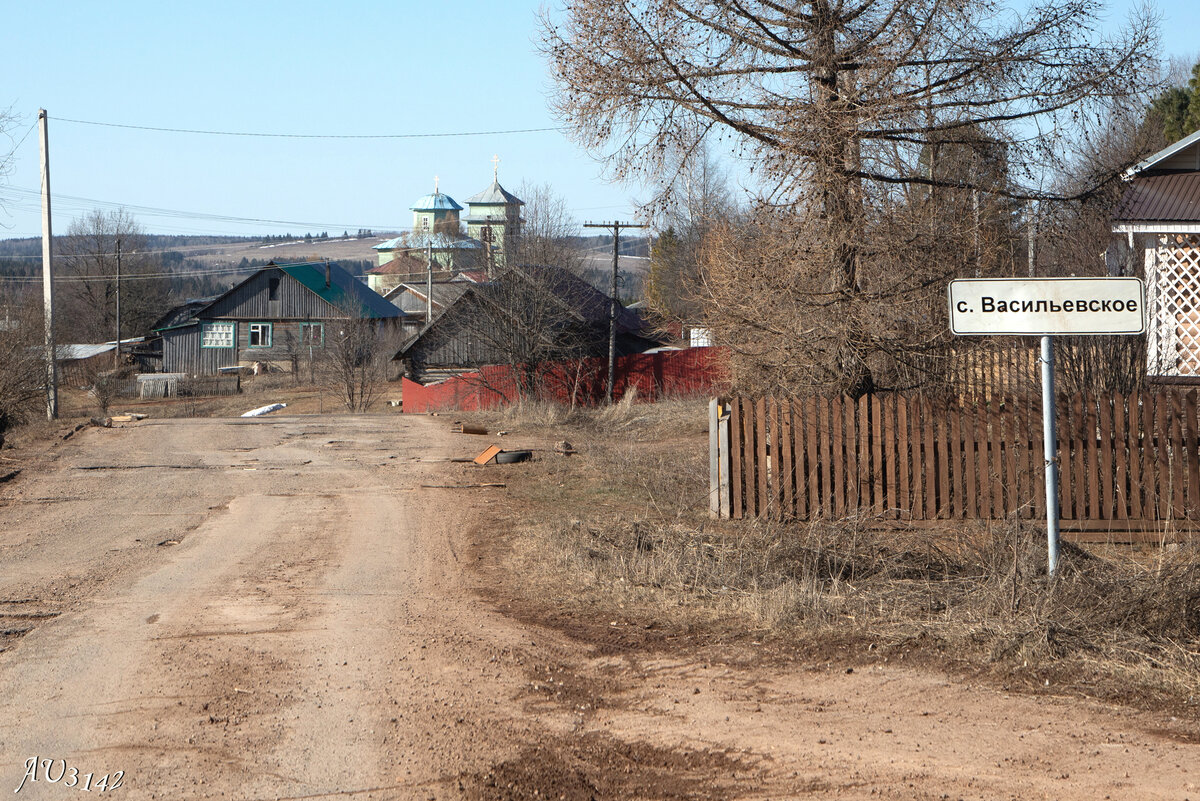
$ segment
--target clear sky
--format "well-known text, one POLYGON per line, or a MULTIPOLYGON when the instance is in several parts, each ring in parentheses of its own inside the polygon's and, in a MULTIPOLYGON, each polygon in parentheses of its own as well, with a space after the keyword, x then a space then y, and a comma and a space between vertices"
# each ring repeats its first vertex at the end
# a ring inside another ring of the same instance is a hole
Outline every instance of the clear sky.
MULTIPOLYGON (((447 134, 556 128, 546 103, 552 82, 536 48, 538 0, 387 2, 372 0, 262 2, 42 0, 5 4, 0 55, 0 104, 19 117, 10 142, 0 137, 0 154, 17 145, 10 174, 0 182, 0 238, 39 235, 37 108, 48 109, 55 232, 98 204, 127 206, 148 232, 242 234, 399 229, 411 225, 410 205, 440 178, 440 188, 461 202, 490 184, 493 154, 500 156, 500 182, 513 191, 524 181, 549 184, 564 198, 577 221, 630 219, 644 190, 605 181, 601 166, 558 131, 389 139, 308 139, 200 135, 89 125, 67 120, 208 131, 332 135, 447 134)), ((1162 0, 1164 55, 1195 55, 1196 0, 1162 0)), ((1119 21, 1135 0, 1114 0, 1109 18, 1119 21)))

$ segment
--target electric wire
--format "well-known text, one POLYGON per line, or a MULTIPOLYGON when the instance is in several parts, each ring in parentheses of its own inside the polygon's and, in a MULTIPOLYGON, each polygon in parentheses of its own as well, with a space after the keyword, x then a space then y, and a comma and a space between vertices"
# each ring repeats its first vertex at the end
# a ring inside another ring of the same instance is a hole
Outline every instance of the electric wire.
POLYGON ((335 140, 341 139, 358 140, 439 138, 488 136, 550 132, 559 132, 565 130, 563 126, 536 128, 483 131, 397 134, 301 134, 227 131, 162 127, 82 120, 60 117, 54 117, 55 122, 64 122, 76 124, 158 132, 219 136, 300 139, 335 140))

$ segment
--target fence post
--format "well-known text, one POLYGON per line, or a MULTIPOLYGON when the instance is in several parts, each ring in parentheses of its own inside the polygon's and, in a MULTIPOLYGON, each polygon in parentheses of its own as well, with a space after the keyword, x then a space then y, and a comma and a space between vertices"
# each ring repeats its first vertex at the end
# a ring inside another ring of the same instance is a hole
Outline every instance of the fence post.
POLYGON ((709 404, 709 467, 710 471, 709 490, 709 508, 710 518, 718 517, 720 509, 719 489, 720 483, 720 457, 718 423, 720 415, 720 405, 718 399, 712 398, 709 404))
POLYGON ((730 409, 728 403, 722 403, 719 409, 718 421, 719 483, 718 493, 719 497, 719 516, 723 519, 731 519, 731 464, 730 441, 730 409))

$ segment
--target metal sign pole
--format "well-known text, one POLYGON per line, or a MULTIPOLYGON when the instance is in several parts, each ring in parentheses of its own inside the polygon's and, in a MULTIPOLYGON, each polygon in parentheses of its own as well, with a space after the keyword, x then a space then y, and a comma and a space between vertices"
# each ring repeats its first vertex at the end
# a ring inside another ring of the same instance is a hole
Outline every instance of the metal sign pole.
POLYGON ((1048 559, 1048 572, 1051 577, 1055 574, 1059 556, 1059 527, 1058 482, 1055 411, 1054 364, 1053 337, 1045 334, 1041 339, 1041 351, 1043 398, 1043 431, 1044 445, 1048 559))

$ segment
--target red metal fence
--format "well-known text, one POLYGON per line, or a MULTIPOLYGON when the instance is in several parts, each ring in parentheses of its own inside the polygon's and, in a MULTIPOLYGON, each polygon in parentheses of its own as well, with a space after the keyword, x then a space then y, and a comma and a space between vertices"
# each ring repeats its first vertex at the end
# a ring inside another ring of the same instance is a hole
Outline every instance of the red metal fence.
MULTIPOLYGON (((725 389, 725 354, 720 348, 690 348, 619 357, 615 366, 615 396, 620 399, 630 388, 636 388, 639 398, 649 400, 674 396, 705 396, 725 389)), ((453 409, 467 411, 502 407, 518 399, 517 376, 508 366, 488 366, 435 384, 423 385, 407 379, 402 382, 403 411, 420 413, 453 409)), ((607 380, 607 361, 602 358, 590 358, 576 362, 544 365, 538 373, 536 385, 538 398, 568 404, 592 405, 604 399, 607 380)))
MULTIPOLYGON (((997 401, 937 403, 921 396, 889 395, 862 398, 734 399, 714 401, 711 440, 713 464, 713 514, 736 518, 767 516, 807 520, 867 514, 883 520, 928 521, 960 519, 1044 518, 1045 510, 1041 408, 997 401)), ((1180 529, 1200 528, 1200 425, 1196 392, 1162 391, 1129 395, 1080 395, 1059 399, 1057 414, 1061 520, 1065 532, 1161 532, 1167 524, 1180 529)))

